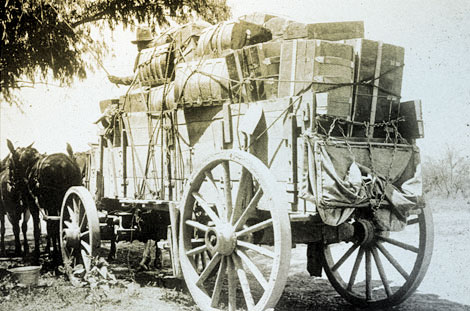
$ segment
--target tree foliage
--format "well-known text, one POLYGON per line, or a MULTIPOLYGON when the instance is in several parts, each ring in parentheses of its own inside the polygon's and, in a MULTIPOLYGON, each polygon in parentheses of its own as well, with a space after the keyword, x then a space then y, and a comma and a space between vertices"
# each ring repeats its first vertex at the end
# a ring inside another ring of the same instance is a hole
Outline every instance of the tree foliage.
POLYGON ((113 29, 119 24, 129 27, 137 24, 166 25, 168 16, 180 23, 197 16, 212 23, 227 19, 230 13, 224 0, 80 0, 3 0, 0 12, 0 34, 3 42, 0 50, 1 94, 10 103, 13 99, 13 90, 39 80, 46 81, 51 78, 65 84, 69 84, 76 78, 84 79, 88 69, 94 68, 107 51, 105 38, 98 39, 89 37, 93 27, 113 29))
POLYGON ((447 147, 444 153, 441 157, 435 159, 427 158, 423 164, 423 172, 424 192, 433 192, 448 197, 460 194, 466 197, 470 195, 470 156, 464 156, 454 147, 447 146, 447 147))

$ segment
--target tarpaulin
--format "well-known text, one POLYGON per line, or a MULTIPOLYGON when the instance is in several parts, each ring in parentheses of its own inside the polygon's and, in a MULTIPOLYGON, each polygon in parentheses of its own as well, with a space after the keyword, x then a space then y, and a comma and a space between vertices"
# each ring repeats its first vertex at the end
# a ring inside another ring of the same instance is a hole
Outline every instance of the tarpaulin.
POLYGON ((303 182, 309 182, 308 186, 303 185, 301 195, 305 199, 314 202, 322 219, 325 224, 336 226, 347 220, 356 208, 366 208, 379 202, 384 203, 376 214, 377 221, 384 230, 401 230, 402 226, 406 221, 407 212, 416 205, 418 198, 422 195, 421 182, 421 171, 416 159, 417 148, 411 145, 378 144, 332 139, 326 140, 318 135, 305 136, 307 149, 307 168, 304 173, 308 174, 308 178, 303 178, 303 182))

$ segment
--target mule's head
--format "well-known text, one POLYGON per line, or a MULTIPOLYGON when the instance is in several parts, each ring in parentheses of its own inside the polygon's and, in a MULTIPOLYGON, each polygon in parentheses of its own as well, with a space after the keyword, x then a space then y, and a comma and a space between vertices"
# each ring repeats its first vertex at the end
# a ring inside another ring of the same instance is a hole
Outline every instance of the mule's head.
POLYGON ((7 139, 7 144, 10 151, 10 156, 8 159, 8 167, 10 171, 10 182, 21 188, 26 186, 28 181, 28 175, 32 168, 35 164, 41 157, 41 155, 36 149, 32 147, 32 144, 26 147, 22 147, 14 148, 13 144, 7 139))

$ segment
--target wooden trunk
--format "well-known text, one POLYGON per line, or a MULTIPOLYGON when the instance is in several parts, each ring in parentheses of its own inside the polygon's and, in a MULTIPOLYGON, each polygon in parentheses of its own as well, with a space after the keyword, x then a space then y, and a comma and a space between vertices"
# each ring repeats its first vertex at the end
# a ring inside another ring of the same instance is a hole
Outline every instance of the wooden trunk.
POLYGON ((424 128, 422 112, 422 107, 421 100, 414 100, 400 103, 399 110, 399 116, 404 118, 404 121, 398 123, 398 129, 401 136, 407 139, 411 139, 424 138, 424 128))
POLYGON ((173 69, 174 59, 174 55, 170 44, 166 44, 164 45, 146 49, 140 52, 139 61, 136 69, 136 73, 142 85, 161 85, 172 79, 174 73, 173 69))
POLYGON ((237 100, 240 96, 245 101, 252 101, 268 99, 277 97, 277 93, 273 91, 277 89, 277 82, 279 74, 280 54, 281 42, 267 42, 246 47, 232 52, 225 57, 231 81, 231 86, 237 100), (264 88, 266 81, 268 86, 264 88), (242 85, 242 81, 247 81, 242 85), (248 79, 254 79, 249 81, 248 79))
POLYGON ((286 40, 302 38, 311 39, 328 40, 333 41, 360 38, 364 38, 364 23, 361 21, 354 21, 350 22, 340 22, 320 23, 306 24, 294 22, 287 25, 282 38, 286 40))
POLYGON ((282 39, 288 25, 294 22, 281 17, 274 17, 265 23, 264 27, 265 27, 271 31, 273 40, 274 39, 282 39))
POLYGON ((298 95, 303 92, 311 88, 315 93, 324 95, 318 96, 317 113, 321 114, 325 114, 346 119, 350 119, 350 113, 352 101, 352 87, 354 63, 353 60, 353 51, 350 46, 343 44, 317 40, 294 40, 282 42, 281 59, 279 78, 279 87, 278 96, 281 97, 298 95), (342 87, 341 84, 347 84, 342 87))
MULTIPOLYGON (((362 122, 367 122, 372 125, 391 120, 396 119, 398 111, 396 109, 400 100, 404 61, 404 48, 376 41, 362 39, 357 40, 347 40, 346 43, 350 44, 354 47, 357 59, 356 64, 355 83, 356 81, 353 115, 353 121, 362 122)), ((382 138, 386 136, 386 126, 369 128, 369 136, 382 138)), ((363 137, 366 135, 367 129, 362 126, 353 126, 352 136, 363 137)))
POLYGON ((234 50, 239 49, 245 46, 268 41, 272 39, 271 31, 261 26, 243 21, 231 22, 225 22, 206 29, 199 39, 197 49, 197 55, 200 57, 207 56, 218 57, 223 56, 223 52, 229 50, 234 50))
POLYGON ((186 106, 195 106, 220 104, 229 99, 229 76, 225 59, 223 58, 209 59, 205 61, 198 61, 178 64, 176 68, 175 87, 175 98, 177 103, 186 106))

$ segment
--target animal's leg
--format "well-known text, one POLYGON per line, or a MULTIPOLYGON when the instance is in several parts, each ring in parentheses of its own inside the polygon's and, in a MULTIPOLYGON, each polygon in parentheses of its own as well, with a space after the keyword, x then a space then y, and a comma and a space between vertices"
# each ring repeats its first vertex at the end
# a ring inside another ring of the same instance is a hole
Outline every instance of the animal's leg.
POLYGON ((4 256, 5 254, 5 247, 4 243, 5 231, 5 216, 6 215, 2 214, 0 216, 0 255, 4 256))
POLYGON ((17 256, 21 256, 21 250, 20 235, 19 218, 16 212, 12 215, 8 215, 9 220, 12 225, 15 241, 15 255, 17 256))
POLYGON ((113 232, 110 242, 111 243, 110 247, 110 251, 108 255, 108 261, 111 261, 115 259, 116 257, 116 250, 117 252, 116 243, 116 236, 113 232))
POLYGON ((31 216, 29 209, 26 209, 23 215, 22 229, 23 235, 24 253, 27 254, 29 253, 29 246, 27 236, 27 224, 31 216))
POLYGON ((156 269, 161 269, 162 267, 162 253, 156 242, 155 244, 155 260, 154 265, 156 269))
POLYGON ((40 252, 40 235, 41 237, 40 225, 39 210, 34 208, 31 212, 33 219, 34 238, 34 242, 35 246, 33 256, 33 263, 35 264, 39 264, 40 252))
POLYGON ((140 269, 146 270, 148 269, 148 265, 150 261, 151 257, 151 252, 152 240, 150 239, 146 241, 145 247, 143 253, 141 262, 139 264, 140 269))

